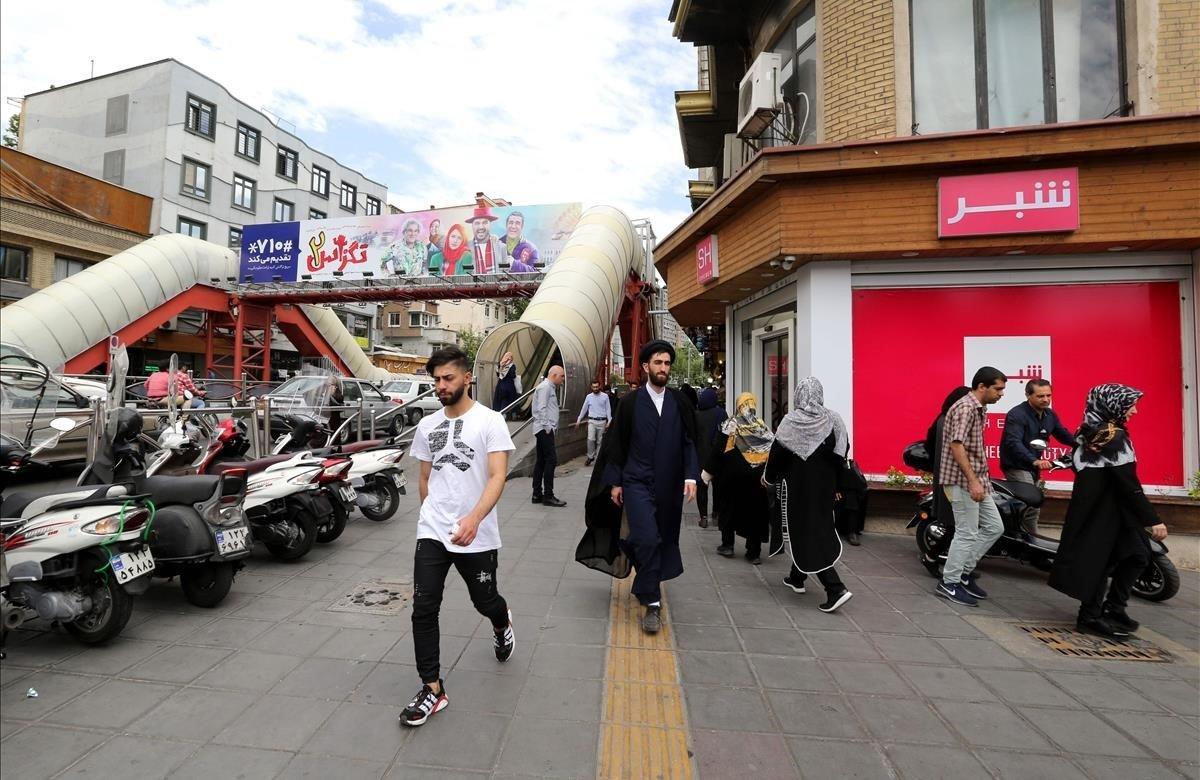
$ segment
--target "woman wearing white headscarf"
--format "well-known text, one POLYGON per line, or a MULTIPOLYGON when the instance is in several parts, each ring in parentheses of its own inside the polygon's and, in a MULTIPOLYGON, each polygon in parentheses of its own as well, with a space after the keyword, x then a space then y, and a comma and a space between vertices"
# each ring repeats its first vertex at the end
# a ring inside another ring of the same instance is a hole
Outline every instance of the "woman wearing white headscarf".
POLYGON ((794 393, 792 408, 778 426, 765 470, 764 481, 777 486, 780 518, 784 538, 790 543, 788 552, 793 564, 784 583, 797 593, 805 593, 805 580, 809 574, 815 574, 826 590, 827 599, 819 608, 825 612, 833 612, 853 597, 833 568, 841 556, 842 546, 835 527, 834 507, 840 471, 845 468, 848 443, 846 428, 841 416, 823 406, 823 387, 817 378, 807 377, 799 382, 794 393))

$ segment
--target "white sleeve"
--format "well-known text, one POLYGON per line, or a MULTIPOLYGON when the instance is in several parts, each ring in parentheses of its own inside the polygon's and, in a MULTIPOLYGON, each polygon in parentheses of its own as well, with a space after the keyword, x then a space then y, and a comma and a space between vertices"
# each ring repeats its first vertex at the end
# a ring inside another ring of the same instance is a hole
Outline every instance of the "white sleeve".
POLYGON ((419 461, 428 462, 432 462, 432 455, 429 446, 427 429, 419 425, 417 431, 414 437, 410 450, 410 454, 419 461))
POLYGON ((489 453, 515 450, 507 425, 501 415, 493 414, 487 430, 487 449, 489 453))

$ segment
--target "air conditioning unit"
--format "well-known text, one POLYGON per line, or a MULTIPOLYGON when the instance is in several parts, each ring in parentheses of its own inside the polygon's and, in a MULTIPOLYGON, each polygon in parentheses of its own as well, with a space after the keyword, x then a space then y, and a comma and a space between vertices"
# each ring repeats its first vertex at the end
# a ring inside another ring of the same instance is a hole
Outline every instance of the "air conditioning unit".
POLYGON ((160 329, 164 331, 178 331, 178 317, 173 317, 161 324, 160 329))
POLYGON ((779 72, 781 68, 782 56, 771 52, 763 52, 755 60, 743 78, 739 87, 737 136, 741 138, 758 138, 780 112, 781 96, 779 72))
POLYGON ((755 154, 755 149, 734 134, 726 134, 724 137, 723 150, 722 175, 721 182, 727 181, 743 168, 755 154))

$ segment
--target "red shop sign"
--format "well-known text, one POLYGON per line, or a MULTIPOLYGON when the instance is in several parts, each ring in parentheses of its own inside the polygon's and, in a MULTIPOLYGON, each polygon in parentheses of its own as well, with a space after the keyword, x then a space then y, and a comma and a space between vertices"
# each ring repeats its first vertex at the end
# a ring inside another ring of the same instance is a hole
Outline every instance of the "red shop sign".
POLYGON ((696 259, 697 279, 698 283, 703 284, 718 278, 719 274, 717 234, 711 234, 699 242, 696 249, 696 259))
POLYGON ((787 356, 767 356, 767 372, 769 377, 775 377, 786 376, 788 372, 788 360, 787 356))
POLYGON ((1077 167, 1006 173, 949 177, 938 179, 938 234, 940 238, 962 236, 1071 231, 1079 228, 1079 192, 1077 167))

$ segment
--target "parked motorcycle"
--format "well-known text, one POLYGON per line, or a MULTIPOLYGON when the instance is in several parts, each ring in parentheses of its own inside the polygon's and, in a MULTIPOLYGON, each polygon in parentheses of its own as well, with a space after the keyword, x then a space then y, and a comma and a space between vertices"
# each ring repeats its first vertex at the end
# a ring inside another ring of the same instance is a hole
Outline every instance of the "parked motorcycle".
MULTIPOLYGON (((1059 540, 1029 533, 1021 527, 1026 509, 1040 507, 1044 501, 1044 493, 1037 486, 1026 483, 992 478, 994 496, 1004 527, 1003 533, 987 553, 987 557, 1005 557, 1029 564, 1043 571, 1050 571, 1059 548, 1059 540)), ((920 493, 915 513, 907 527, 914 529, 921 562, 932 577, 940 579, 955 528, 953 517, 948 511, 936 512, 934 506, 935 495, 931 489, 920 493)), ((1133 594, 1151 601, 1165 601, 1176 595, 1181 584, 1177 569, 1168 556, 1168 547, 1147 535, 1146 539, 1151 553, 1151 563, 1133 585, 1133 594)), ((905 450, 904 461, 912 467, 932 473, 933 463, 922 442, 916 442, 905 450)), ((1071 467, 1069 453, 1053 461, 1051 471, 1071 467)), ((1042 440, 1030 442, 1031 448, 1044 450, 1047 445, 1042 440)))

